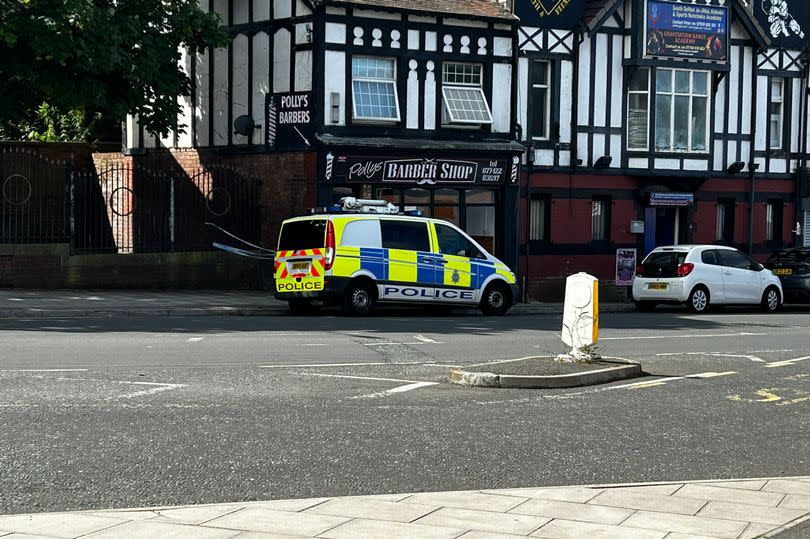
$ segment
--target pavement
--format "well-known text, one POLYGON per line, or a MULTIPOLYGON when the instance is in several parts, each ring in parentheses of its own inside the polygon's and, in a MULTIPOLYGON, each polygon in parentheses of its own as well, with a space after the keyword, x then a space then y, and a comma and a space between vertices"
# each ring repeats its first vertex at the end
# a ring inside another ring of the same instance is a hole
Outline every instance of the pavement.
POLYGON ((0 516, 0 537, 115 538, 119 537, 272 538, 288 537, 341 539, 358 537, 500 539, 527 537, 568 538, 592 537, 669 539, 706 537, 736 539, 774 536, 810 519, 810 476, 798 477, 682 482, 409 493, 365 496, 278 500, 274 501, 0 516))
MULTIPOLYGON (((0 318, 62 317, 83 318, 126 316, 267 316, 287 314, 287 303, 276 300, 268 291, 234 291, 212 290, 176 291, 124 290, 24 290, 6 289, 0 291, 0 318)), ((562 303, 521 303, 512 308, 512 314, 562 314, 562 303)), ((601 312, 621 312, 633 310, 632 303, 608 303, 601 305, 601 312)))

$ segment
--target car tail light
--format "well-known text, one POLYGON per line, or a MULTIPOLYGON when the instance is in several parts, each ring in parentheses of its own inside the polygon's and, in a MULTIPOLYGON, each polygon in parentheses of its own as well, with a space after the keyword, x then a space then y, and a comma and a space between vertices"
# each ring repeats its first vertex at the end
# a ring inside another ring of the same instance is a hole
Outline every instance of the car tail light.
POLYGON ((326 238, 325 261, 325 270, 331 270, 334 261, 335 253, 335 236, 333 224, 331 220, 327 222, 326 238))
POLYGON ((690 263, 684 263, 679 265, 677 269, 677 274, 679 277, 683 277, 687 276, 691 273, 694 268, 694 264, 690 263))
POLYGON ((643 276, 643 265, 640 264, 636 266, 635 274, 639 277, 643 276))

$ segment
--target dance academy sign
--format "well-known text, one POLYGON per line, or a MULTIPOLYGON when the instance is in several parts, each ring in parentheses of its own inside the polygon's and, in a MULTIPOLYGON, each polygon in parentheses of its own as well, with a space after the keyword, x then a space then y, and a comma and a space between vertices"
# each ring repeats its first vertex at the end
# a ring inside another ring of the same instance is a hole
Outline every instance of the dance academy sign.
POLYGON ((666 56, 723 61, 727 60, 728 24, 728 8, 724 7, 648 0, 647 5, 646 28, 645 36, 646 56, 666 56))

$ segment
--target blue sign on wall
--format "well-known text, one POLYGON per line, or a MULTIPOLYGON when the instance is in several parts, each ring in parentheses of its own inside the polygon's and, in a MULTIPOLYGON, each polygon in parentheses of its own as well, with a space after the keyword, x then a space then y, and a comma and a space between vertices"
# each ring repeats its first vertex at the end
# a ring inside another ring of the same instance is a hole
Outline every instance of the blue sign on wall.
POLYGON ((666 192, 652 192, 650 195, 650 206, 691 206, 694 202, 694 194, 690 193, 666 192))
POLYGON ((645 41, 646 45, 646 54, 652 56, 670 56, 723 61, 727 60, 728 22, 728 8, 724 7, 648 0, 647 6, 646 29, 645 41))

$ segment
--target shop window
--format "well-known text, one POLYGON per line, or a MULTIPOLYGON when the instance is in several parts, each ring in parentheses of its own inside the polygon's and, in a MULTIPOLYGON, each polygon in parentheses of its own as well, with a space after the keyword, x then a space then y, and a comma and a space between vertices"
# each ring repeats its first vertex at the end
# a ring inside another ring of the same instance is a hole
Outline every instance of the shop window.
POLYGON ((705 71, 695 71, 664 69, 658 69, 656 73, 656 94, 655 151, 700 152, 708 152, 709 86, 709 73, 705 71))
POLYGON ((459 191, 454 189, 436 189, 434 193, 433 217, 451 222, 459 226, 459 191))
POLYGON ((466 222, 465 231, 482 246, 489 252, 494 252, 495 228, 495 206, 467 206, 466 211, 466 222))
POLYGON ((780 199, 772 199, 767 202, 766 207, 766 242, 771 242, 775 244, 781 244, 782 236, 784 202, 780 199))
POLYGON ((768 110, 769 116, 769 145, 770 149, 782 149, 784 110, 784 79, 780 78, 772 78, 770 84, 770 97, 768 110))
POLYGON ((476 189, 470 189, 465 192, 465 202, 468 204, 495 204, 495 194, 493 191, 476 189))
POLYGON ((734 242, 735 201, 722 199, 717 201, 716 216, 716 241, 723 243, 730 243, 734 242))
POLYGON ((594 197, 591 204, 592 212, 592 221, 591 228, 592 232, 591 241, 609 241, 611 199, 607 197, 594 197))
POLYGON ((418 188, 411 188, 404 191, 404 210, 421 210, 424 216, 428 217, 432 217, 431 204, 431 194, 429 190, 418 188))
POLYGON ((649 69, 641 68, 635 71, 630 80, 628 92, 627 144, 627 150, 648 150, 649 144, 649 69))
POLYGON ((402 203, 401 198, 401 191, 397 189, 385 188, 381 188, 377 190, 376 199, 380 200, 384 200, 397 206, 401 207, 402 203))
POLYGON ((550 137, 550 116, 551 104, 550 87, 551 71, 551 62, 547 61, 534 61, 531 65, 531 82, 529 112, 530 116, 529 123, 529 135, 532 139, 539 140, 548 140, 550 137))
POLYGON ((386 249, 394 249, 409 250, 425 252, 430 252, 430 245, 428 233, 427 222, 421 221, 413 221, 391 220, 381 219, 380 223, 382 247, 386 249))
POLYGON ((353 117, 357 120, 396 122, 400 120, 400 115, 396 82, 396 69, 394 59, 359 56, 354 56, 352 60, 353 117))
POLYGON ((454 229, 448 226, 440 225, 436 225, 435 229, 440 253, 448 255, 461 256, 472 258, 486 258, 480 250, 472 244, 469 240, 454 229))
POLYGON ((530 204, 529 227, 529 241, 534 242, 546 242, 550 241, 550 213, 551 201, 549 196, 533 196, 530 204))
POLYGON ((443 108, 442 121, 443 125, 452 124, 489 124, 493 122, 490 108, 483 90, 482 64, 475 64, 444 62, 442 72, 442 84, 443 108))

